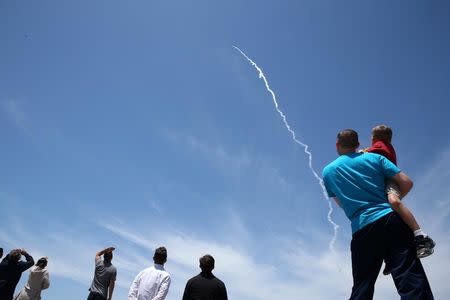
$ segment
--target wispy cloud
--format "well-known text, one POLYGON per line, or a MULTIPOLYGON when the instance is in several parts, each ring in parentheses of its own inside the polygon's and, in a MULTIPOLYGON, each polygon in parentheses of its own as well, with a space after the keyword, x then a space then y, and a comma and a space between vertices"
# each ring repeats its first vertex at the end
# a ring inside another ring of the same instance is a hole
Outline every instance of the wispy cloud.
POLYGON ((9 121, 19 128, 19 129, 24 131, 29 134, 29 126, 27 117, 22 107, 22 105, 20 101, 9 99, 10 100, 5 100, 1 102, 1 107, 5 116, 7 117, 9 121))

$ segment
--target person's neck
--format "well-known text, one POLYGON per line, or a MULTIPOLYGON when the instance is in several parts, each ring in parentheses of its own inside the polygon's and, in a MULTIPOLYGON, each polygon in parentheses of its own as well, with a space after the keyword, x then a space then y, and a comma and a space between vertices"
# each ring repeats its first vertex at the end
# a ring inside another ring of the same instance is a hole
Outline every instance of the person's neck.
POLYGON ((340 155, 346 155, 356 153, 356 149, 347 149, 342 151, 341 150, 340 155))

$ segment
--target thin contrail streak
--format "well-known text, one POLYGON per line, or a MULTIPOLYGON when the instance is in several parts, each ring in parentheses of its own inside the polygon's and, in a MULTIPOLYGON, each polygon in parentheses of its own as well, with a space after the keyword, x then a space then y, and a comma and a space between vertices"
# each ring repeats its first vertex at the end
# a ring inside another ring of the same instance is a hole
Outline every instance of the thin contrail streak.
POLYGON ((280 108, 275 94, 271 88, 261 68, 251 59, 239 48, 237 46, 233 46, 241 55, 245 57, 248 62, 257 70, 259 74, 259 78, 263 80, 265 84, 267 91, 271 94, 276 111, 279 113, 286 128, 291 134, 294 142, 304 147, 304 152, 308 155, 309 159, 309 168, 321 187, 324 198, 328 201, 329 210, 327 216, 328 222, 332 225, 334 230, 334 234, 329 244, 330 251, 335 251, 334 247, 337 237, 339 225, 333 221, 331 216, 333 212, 332 204, 328 196, 322 179, 315 170, 312 165, 312 153, 308 150, 309 146, 297 139, 296 134, 287 121, 286 115, 282 112, 280 108))

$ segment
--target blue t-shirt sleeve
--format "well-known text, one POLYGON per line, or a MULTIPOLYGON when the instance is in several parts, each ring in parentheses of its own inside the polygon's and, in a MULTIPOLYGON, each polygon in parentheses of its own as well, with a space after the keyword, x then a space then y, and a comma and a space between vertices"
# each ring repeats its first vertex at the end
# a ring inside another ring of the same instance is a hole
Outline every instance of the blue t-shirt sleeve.
POLYGON ((330 186, 327 179, 327 175, 328 173, 326 169, 324 169, 322 174, 323 178, 323 182, 327 193, 329 198, 334 197, 336 197, 335 193, 331 190, 330 186))
POLYGON ((390 178, 401 172, 401 170, 394 164, 386 158, 384 156, 380 156, 380 160, 381 166, 382 171, 385 176, 386 177, 390 178))

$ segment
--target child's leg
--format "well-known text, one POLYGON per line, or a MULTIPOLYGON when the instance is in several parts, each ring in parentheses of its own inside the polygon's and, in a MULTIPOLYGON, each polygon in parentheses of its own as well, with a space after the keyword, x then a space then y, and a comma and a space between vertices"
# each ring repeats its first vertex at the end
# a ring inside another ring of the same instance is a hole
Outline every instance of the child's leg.
POLYGON ((409 226, 412 231, 416 233, 420 228, 415 218, 409 209, 405 206, 397 195, 393 194, 388 194, 388 199, 391 206, 393 210, 397 212, 405 223, 409 226))
MULTIPOLYGON (((404 205, 400 199, 400 192, 397 185, 391 181, 386 182, 386 191, 388 198, 388 200, 393 210, 397 212, 405 223, 407 224, 414 233, 415 239, 416 248, 418 257, 421 258, 431 255, 434 251, 435 244, 433 240, 424 233, 420 228, 415 218, 409 209, 404 205)), ((383 272, 385 274, 390 272, 388 265, 383 272)))
POLYGON ((389 180, 386 184, 386 191, 389 202, 393 210, 397 212, 405 223, 406 223, 415 234, 416 236, 417 231, 421 229, 417 222, 415 218, 411 212, 402 202, 400 198, 400 192, 398 186, 393 182, 389 180))

